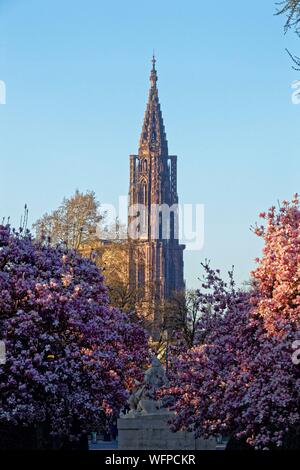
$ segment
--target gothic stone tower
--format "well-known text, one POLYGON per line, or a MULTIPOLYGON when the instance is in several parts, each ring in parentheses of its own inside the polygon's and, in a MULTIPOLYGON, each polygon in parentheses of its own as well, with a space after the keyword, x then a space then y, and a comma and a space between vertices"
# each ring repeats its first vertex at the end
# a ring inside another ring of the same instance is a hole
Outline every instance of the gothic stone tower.
POLYGON ((130 245, 129 262, 129 274, 131 287, 137 290, 139 298, 138 307, 139 313, 145 318, 145 322, 154 338, 159 336, 162 326, 162 314, 164 301, 170 298, 174 291, 183 291, 185 287, 183 271, 183 255, 184 245, 179 244, 178 233, 177 156, 168 154, 168 145, 159 102, 157 84, 157 72, 155 66, 155 57, 153 57, 148 101, 140 139, 138 155, 130 155, 130 178, 128 224, 130 245))

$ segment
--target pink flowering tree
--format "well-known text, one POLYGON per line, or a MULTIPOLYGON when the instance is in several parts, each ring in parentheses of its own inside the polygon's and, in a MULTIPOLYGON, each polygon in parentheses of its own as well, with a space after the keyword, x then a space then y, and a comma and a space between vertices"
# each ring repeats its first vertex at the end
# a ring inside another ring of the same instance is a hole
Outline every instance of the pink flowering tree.
POLYGON ((77 440, 81 435, 105 425, 108 420, 119 413, 128 398, 128 392, 134 379, 140 377, 147 353, 147 339, 144 330, 137 325, 130 322, 126 314, 109 306, 107 290, 103 283, 103 278, 95 264, 71 251, 60 248, 56 249, 33 241, 29 234, 14 233, 8 226, 0 226, 0 340, 4 340, 6 347, 6 363, 0 366, 0 426, 32 426, 43 425, 51 436, 77 440))
POLYGON ((172 357, 170 372, 171 386, 162 392, 166 401, 175 412, 172 424, 174 430, 185 429, 192 431, 198 436, 208 436, 227 435, 242 440, 255 448, 292 447, 294 440, 299 447, 300 415, 299 411, 300 385, 299 366, 292 361, 293 343, 299 337, 300 267, 300 213, 298 196, 290 203, 285 202, 277 212, 272 207, 267 214, 260 215, 267 222, 254 230, 265 242, 262 258, 258 260, 258 266, 252 274, 253 286, 247 293, 236 288, 231 274, 229 283, 223 282, 219 273, 204 265, 206 275, 198 295, 201 314, 197 328, 198 333, 194 346, 189 349, 176 350, 172 357))
POLYGON ((262 258, 257 260, 258 266, 252 274, 258 286, 259 296, 257 308, 259 315, 264 319, 264 324, 270 335, 281 335, 290 330, 297 331, 300 326, 300 292, 299 288, 300 282, 300 218, 299 199, 297 193, 291 203, 284 201, 277 212, 273 206, 267 213, 261 213, 260 216, 266 223, 255 228, 256 235, 264 239, 265 244, 262 258))

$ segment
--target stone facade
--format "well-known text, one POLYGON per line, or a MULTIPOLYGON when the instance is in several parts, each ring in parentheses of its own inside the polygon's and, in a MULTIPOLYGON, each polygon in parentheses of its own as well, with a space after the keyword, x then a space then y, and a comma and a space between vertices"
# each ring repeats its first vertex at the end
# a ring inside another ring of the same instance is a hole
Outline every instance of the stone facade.
POLYGON ((130 155, 130 177, 128 222, 130 246, 129 263, 129 273, 131 286, 140 292, 140 309, 143 315, 148 318, 152 335, 156 337, 159 333, 162 323, 162 306, 165 300, 170 298, 173 291, 181 291, 185 289, 183 269, 183 251, 185 247, 178 242, 178 218, 177 169, 177 156, 168 154, 168 144, 158 97, 157 80, 157 72, 155 66, 155 60, 153 56, 153 64, 150 77, 150 90, 139 145, 138 155, 130 155), (139 224, 134 223, 139 215, 139 224))

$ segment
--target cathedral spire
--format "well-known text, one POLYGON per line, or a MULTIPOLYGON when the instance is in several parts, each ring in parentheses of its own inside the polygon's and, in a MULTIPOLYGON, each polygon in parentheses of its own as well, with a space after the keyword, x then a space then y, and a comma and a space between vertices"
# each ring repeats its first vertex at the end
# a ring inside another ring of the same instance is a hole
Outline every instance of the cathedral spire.
MULTIPOLYGON (((150 75, 150 88, 140 141, 138 154, 130 154, 130 173, 128 222, 129 256, 129 283, 131 291, 138 292, 138 296, 135 309, 138 316, 144 319, 144 323, 154 340, 159 340, 164 329, 164 304, 173 298, 174 292, 181 292, 185 291, 183 255, 184 245, 180 244, 178 238, 179 222, 178 218, 177 167, 177 155, 168 155, 168 146, 158 97, 156 59, 153 53, 150 75)), ((170 321, 176 321, 175 317, 170 317, 170 321)))
POLYGON ((166 136, 158 95, 157 82, 158 80, 156 66, 156 59, 153 53, 152 62, 152 67, 150 75, 150 87, 146 111, 145 114, 139 148, 139 155, 145 155, 150 152, 154 153, 158 156, 168 156, 168 146, 166 136))

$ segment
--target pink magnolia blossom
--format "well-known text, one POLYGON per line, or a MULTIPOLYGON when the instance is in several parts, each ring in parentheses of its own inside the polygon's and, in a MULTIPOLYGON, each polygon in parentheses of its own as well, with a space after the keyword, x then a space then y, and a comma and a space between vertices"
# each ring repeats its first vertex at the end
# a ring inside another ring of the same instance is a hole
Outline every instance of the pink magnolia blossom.
POLYGON ((172 424, 174 430, 189 429, 199 436, 207 437, 222 434, 244 439, 255 448, 287 447, 287 437, 298 431, 300 426, 299 400, 300 396, 300 380, 299 367, 292 362, 293 342, 300 337, 299 329, 300 323, 300 212, 297 194, 291 203, 284 201, 278 211, 273 207, 264 215, 266 225, 258 228, 254 231, 264 239, 265 245, 258 265, 252 274, 253 286, 248 292, 236 289, 231 273, 229 284, 224 282, 217 271, 213 271, 208 264, 204 265, 206 277, 198 293, 200 315, 195 344, 191 349, 176 347, 171 355, 170 387, 159 392, 176 414, 172 424))
POLYGON ((73 434, 73 422, 77 423, 82 433, 96 429, 110 417, 118 414, 128 398, 128 391, 134 379, 140 377, 147 353, 147 338, 143 329, 136 324, 132 324, 126 314, 109 306, 108 293, 103 283, 103 277, 94 263, 70 251, 60 248, 55 249, 33 241, 30 235, 15 233, 8 227, 0 226, 0 339, 5 341, 7 356, 6 365, 0 365, 0 423, 28 425, 47 422, 53 435, 77 438, 73 434))

